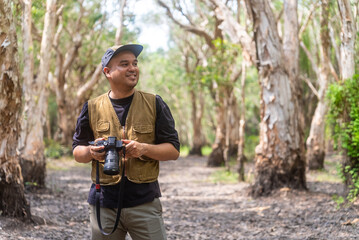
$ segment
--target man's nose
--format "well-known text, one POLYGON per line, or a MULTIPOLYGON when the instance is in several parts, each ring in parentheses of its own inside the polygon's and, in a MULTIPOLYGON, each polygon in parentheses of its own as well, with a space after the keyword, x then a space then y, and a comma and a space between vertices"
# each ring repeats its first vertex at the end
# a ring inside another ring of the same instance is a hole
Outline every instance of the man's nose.
POLYGON ((131 64, 129 68, 129 71, 135 71, 136 67, 136 66, 131 64))

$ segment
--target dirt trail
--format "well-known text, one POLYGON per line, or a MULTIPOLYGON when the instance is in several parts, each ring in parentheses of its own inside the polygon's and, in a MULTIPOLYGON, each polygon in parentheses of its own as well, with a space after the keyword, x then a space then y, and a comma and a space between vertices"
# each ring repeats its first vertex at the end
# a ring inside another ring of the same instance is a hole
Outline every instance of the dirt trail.
MULTIPOLYGON (((279 190, 275 196, 263 198, 253 199, 247 195, 248 183, 226 184, 216 184, 209 180, 210 176, 216 169, 206 167, 206 157, 188 157, 174 161, 161 163, 161 172, 159 180, 163 197, 161 199, 163 206, 165 223, 167 231, 168 239, 247 239, 359 239, 359 207, 355 205, 348 208, 337 209, 336 204, 332 199, 332 194, 340 194, 342 187, 339 183, 314 182, 308 174, 308 192, 286 189, 279 190)), ((32 213, 36 218, 37 224, 24 223, 15 219, 0 217, 0 239, 31 239, 90 239, 88 212, 88 207, 86 201, 90 182, 89 178, 90 170, 89 166, 75 164, 71 161, 64 161, 58 162, 52 161, 50 165, 57 170, 48 170, 47 189, 27 192, 27 197, 31 204, 32 213)))

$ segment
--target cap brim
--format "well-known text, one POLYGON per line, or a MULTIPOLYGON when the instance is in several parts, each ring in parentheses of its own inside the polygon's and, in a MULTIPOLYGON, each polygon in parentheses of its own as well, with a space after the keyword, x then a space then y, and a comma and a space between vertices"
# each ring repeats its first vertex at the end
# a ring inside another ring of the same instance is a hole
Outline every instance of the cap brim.
POLYGON ((143 46, 138 44, 127 44, 122 46, 117 49, 116 50, 113 55, 111 59, 119 53, 124 51, 128 51, 132 52, 135 55, 136 59, 141 52, 142 52, 143 48, 143 46))

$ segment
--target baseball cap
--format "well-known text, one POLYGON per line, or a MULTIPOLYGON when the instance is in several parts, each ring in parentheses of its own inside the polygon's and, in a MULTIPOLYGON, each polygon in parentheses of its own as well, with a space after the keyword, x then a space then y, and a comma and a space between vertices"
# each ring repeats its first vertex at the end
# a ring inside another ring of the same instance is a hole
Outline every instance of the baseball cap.
POLYGON ((119 53, 123 51, 131 51, 136 57, 140 54, 143 49, 143 46, 138 44, 127 44, 125 45, 121 45, 113 46, 107 49, 101 60, 102 66, 102 70, 106 67, 112 58, 119 53))

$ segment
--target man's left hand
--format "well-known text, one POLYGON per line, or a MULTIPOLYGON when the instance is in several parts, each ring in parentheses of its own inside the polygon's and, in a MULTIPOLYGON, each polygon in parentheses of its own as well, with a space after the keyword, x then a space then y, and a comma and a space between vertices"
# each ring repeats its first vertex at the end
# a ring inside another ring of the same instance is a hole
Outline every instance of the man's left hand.
POLYGON ((142 156, 146 153, 146 146, 147 144, 136 142, 138 141, 123 139, 122 140, 125 145, 126 149, 126 158, 138 158, 142 156))

